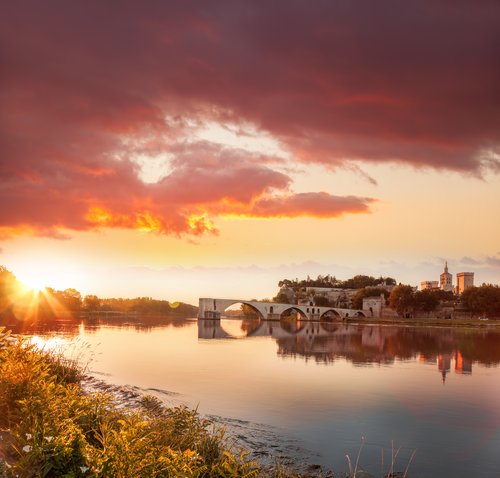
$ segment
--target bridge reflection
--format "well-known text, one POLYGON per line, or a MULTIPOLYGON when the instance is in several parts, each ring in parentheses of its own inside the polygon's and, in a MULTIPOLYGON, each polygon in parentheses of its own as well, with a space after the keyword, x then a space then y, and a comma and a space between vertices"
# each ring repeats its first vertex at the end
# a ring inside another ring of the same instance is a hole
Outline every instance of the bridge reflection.
POLYGON ((338 331, 342 327, 342 323, 326 322, 312 322, 308 320, 302 320, 298 319, 273 321, 256 319, 229 319, 210 319, 198 320, 198 338, 203 339, 231 339, 247 337, 265 337, 269 336, 278 339, 285 338, 291 336, 297 337, 298 336, 311 337, 316 336, 327 336, 338 331))
POLYGON ((391 364, 398 360, 416 360, 423 364, 433 364, 442 376, 444 382, 450 371, 465 375, 472 373, 474 362, 490 365, 500 364, 500 350, 498 346, 500 339, 500 331, 494 330, 438 328, 348 324, 349 323, 300 321, 293 323, 285 323, 281 321, 269 321, 229 319, 198 320, 198 338, 226 340, 238 339, 251 339, 255 337, 272 337, 276 342, 278 347, 277 354, 286 357, 297 357, 318 362, 331 363, 340 358, 361 366, 369 364, 391 364))

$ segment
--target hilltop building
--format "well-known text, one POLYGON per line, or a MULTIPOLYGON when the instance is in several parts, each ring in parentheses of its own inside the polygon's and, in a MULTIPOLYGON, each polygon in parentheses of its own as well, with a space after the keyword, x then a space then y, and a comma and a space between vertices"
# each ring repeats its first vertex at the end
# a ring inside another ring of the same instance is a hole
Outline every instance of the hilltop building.
POLYGON ((439 281, 433 281, 427 280, 421 282, 421 290, 430 289, 439 289, 439 281))
POLYGON ((420 282, 421 290, 430 289, 440 289, 446 291, 451 291, 461 295, 466 289, 474 286, 474 272, 457 272, 457 284, 456 288, 453 287, 452 278, 452 274, 449 273, 447 261, 446 260, 444 271, 440 275, 440 280, 438 281, 427 280, 420 282))
POLYGON ((472 272, 461 272, 457 273, 457 292, 458 294, 462 294, 467 288, 473 287, 474 283, 474 273, 472 272))
POLYGON ((440 289, 444 290, 445 291, 452 291, 453 293, 452 274, 448 272, 448 267, 447 262, 446 260, 444 271, 440 276, 440 289))

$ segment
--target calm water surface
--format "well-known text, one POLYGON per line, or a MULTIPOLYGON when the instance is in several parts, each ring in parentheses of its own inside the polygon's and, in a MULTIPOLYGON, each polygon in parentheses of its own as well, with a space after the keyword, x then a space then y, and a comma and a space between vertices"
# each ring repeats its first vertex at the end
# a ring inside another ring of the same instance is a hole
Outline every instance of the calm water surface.
POLYGON ((413 451, 417 450, 409 472, 410 477, 500 477, 500 329, 488 327, 478 329, 434 328, 307 323, 291 325, 269 322, 231 319, 216 321, 143 319, 141 324, 106 321, 70 323, 52 329, 25 331, 46 341, 50 335, 49 345, 71 342, 70 354, 92 354, 89 368, 96 377, 113 384, 132 385, 156 394, 170 404, 183 403, 198 407, 201 413, 234 419, 234 423, 262 424, 265 441, 279 452, 285 450, 280 441, 288 442, 286 453, 294 453, 290 443, 311 462, 339 471, 347 470, 346 453, 354 460, 364 439, 360 462, 363 468, 378 476, 389 467, 392 442, 399 451, 396 469, 404 471, 413 451))

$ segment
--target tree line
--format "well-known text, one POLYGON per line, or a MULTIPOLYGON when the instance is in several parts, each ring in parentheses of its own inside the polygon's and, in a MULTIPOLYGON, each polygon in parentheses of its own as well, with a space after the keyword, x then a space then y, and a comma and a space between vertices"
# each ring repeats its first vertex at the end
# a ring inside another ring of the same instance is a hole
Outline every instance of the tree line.
POLYGON ((484 284, 479 287, 470 287, 463 292, 461 296, 462 303, 465 308, 472 313, 478 315, 494 317, 500 317, 500 289, 498 285, 484 284))
POLYGON ((88 295, 83 298, 82 305, 82 309, 89 312, 104 311, 135 312, 145 314, 196 316, 198 308, 189 304, 178 302, 171 302, 164 300, 154 299, 150 297, 124 298, 100 298, 94 295, 88 295))
MULTIPOLYGON (((333 288, 346 290, 351 289, 358 289, 358 292, 353 299, 353 308, 361 308, 363 297, 367 296, 366 293, 373 295, 388 294, 387 290, 382 286, 392 286, 396 285, 395 279, 391 277, 376 277, 365 275, 358 275, 346 280, 338 280, 335 276, 327 275, 326 276, 318 275, 316 279, 312 279, 309 275, 306 279, 300 280, 283 279, 277 283, 281 290, 278 293, 273 299, 274 302, 283 303, 296 303, 299 298, 306 298, 305 288, 333 288), (293 298, 286 289, 293 291, 293 298)), ((338 307, 348 307, 349 300, 346 294, 333 301, 329 298, 321 294, 314 294, 313 301, 315 306, 338 307)))
POLYGON ((452 292, 439 289, 433 289, 415 290, 411 285, 398 285, 393 289, 388 297, 387 302, 390 307, 397 312, 399 316, 408 317, 422 313, 426 314, 434 311, 446 303, 453 306, 456 298, 452 292))
POLYGON ((358 275, 346 280, 338 280, 335 276, 327 275, 318 275, 315 280, 309 276, 305 279, 300 280, 296 279, 293 280, 287 279, 280 280, 277 285, 281 288, 290 288, 294 290, 298 290, 302 288, 310 287, 327 288, 356 289, 378 286, 382 284, 391 285, 396 285, 395 279, 391 277, 381 277, 377 278, 365 275, 358 275))
POLYGON ((73 288, 68 288, 64 290, 58 290, 48 287, 39 292, 30 291, 16 278, 14 274, 3 266, 0 266, 0 317, 15 317, 38 316, 49 317, 65 312, 77 313, 82 312, 115 312, 165 315, 196 316, 198 308, 186 303, 154 299, 150 297, 124 298, 100 298, 95 295, 82 295, 79 291, 73 288))
POLYGON ((458 297, 454 295, 452 291, 445 291, 438 289, 427 289, 416 291, 410 285, 399 285, 394 288, 388 298, 388 305, 398 313, 402 317, 415 315, 419 313, 427 313, 435 311, 438 307, 446 304, 468 312, 473 316, 496 317, 500 317, 500 289, 498 285, 484 284, 478 287, 472 287, 468 288, 458 297))

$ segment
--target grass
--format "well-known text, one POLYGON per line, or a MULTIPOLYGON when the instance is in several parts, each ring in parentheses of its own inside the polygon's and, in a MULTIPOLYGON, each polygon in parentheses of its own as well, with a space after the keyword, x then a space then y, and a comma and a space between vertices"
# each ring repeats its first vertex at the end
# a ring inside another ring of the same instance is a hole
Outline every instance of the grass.
MULTIPOLYGON (((395 470, 397 460, 401 447, 395 449, 394 442, 391 442, 391 447, 389 464, 389 468, 386 472, 382 471, 382 476, 385 478, 407 478, 410 466, 418 450, 414 449, 406 465, 404 472, 395 470)), ((346 455, 346 457, 349 469, 348 478, 357 478, 360 476, 366 476, 365 472, 359 468, 359 462, 364 445, 364 437, 362 437, 361 444, 359 448, 354 466, 349 455, 346 455)), ((382 447, 381 452, 381 466, 383 470, 385 465, 384 460, 384 450, 382 447)))
POLYGON ((9 477, 183 477, 253 477, 259 474, 259 466, 247 459, 244 452, 231 449, 222 429, 217 429, 194 411, 184 407, 166 408, 154 397, 144 397, 138 410, 122 410, 113 405, 112 398, 105 394, 85 394, 80 384, 82 373, 76 361, 65 361, 63 357, 39 350, 22 338, 12 338, 0 329, 0 427, 1 433, 0 476, 9 477))

